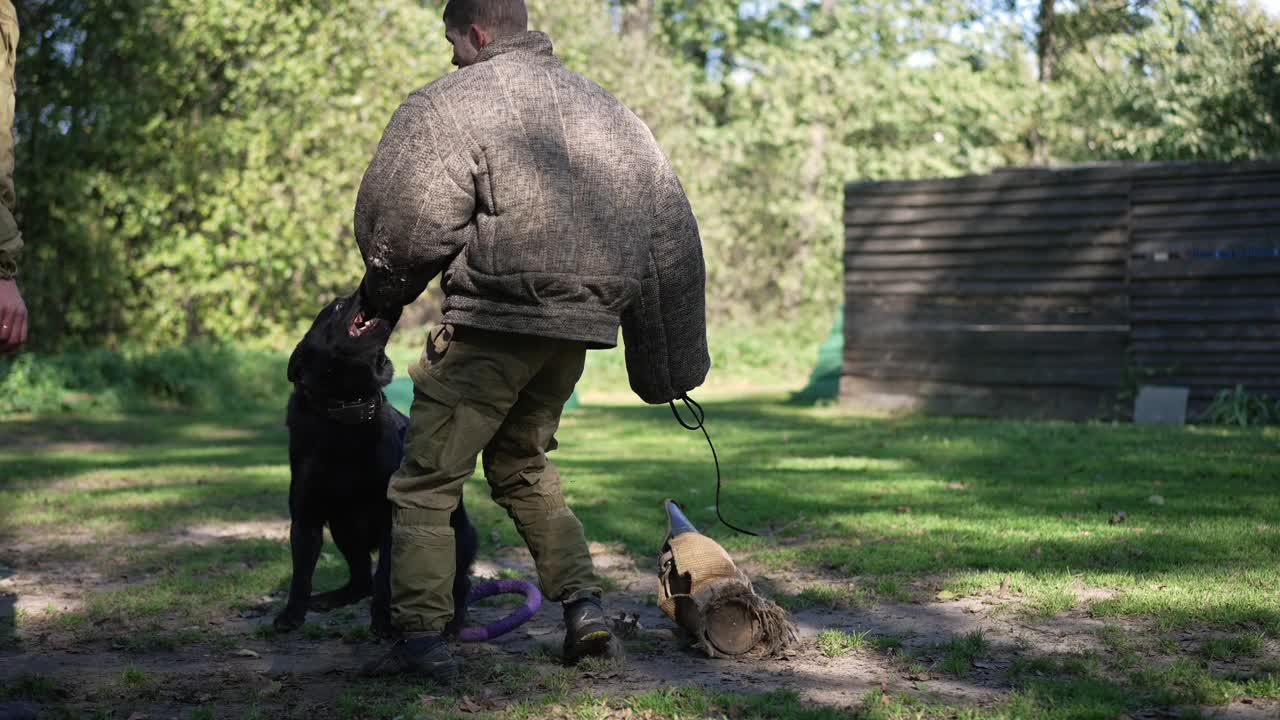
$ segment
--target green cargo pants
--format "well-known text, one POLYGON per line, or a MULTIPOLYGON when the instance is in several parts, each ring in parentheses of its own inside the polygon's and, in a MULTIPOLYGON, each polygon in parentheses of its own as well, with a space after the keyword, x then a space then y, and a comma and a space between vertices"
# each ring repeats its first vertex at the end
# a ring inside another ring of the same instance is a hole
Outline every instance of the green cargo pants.
POLYGON ((493 499, 507 511, 533 554, 544 596, 553 601, 570 601, 601 593, 581 524, 563 500, 561 476, 545 454, 556 447, 555 435, 563 409, 583 371, 586 349, 584 343, 446 326, 432 334, 421 362, 408 371, 416 387, 402 466, 392 477, 388 493, 393 509, 391 596, 393 622, 403 633, 441 632, 453 616, 452 587, 455 571, 455 537, 448 518, 462 498, 464 483, 473 474, 477 455, 483 451, 483 468, 493 499))

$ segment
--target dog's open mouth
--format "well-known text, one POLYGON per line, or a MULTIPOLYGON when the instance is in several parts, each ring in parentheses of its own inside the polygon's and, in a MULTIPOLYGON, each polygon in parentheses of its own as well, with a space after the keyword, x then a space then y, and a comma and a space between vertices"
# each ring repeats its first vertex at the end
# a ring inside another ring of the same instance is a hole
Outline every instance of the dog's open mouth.
POLYGON ((366 318, 363 311, 357 311, 348 330, 349 337, 360 337, 380 327, 383 321, 379 318, 375 316, 366 318))

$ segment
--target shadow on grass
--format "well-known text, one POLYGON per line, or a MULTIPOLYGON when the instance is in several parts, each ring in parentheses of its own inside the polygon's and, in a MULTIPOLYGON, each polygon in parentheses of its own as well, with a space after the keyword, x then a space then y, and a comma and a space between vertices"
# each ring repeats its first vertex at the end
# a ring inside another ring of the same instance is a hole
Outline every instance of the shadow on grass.
MULTIPOLYGON (((585 407, 566 416, 555 459, 566 476, 566 490, 591 539, 621 543, 647 567, 666 531, 660 500, 681 499, 695 524, 732 551, 835 578, 980 573, 1070 576, 1081 571, 1152 580, 1175 574, 1213 576, 1222 588, 1197 600, 1209 612, 1230 612, 1242 622, 1280 623, 1280 611, 1250 602, 1232 606, 1231 579, 1269 573, 1280 563, 1280 450, 1274 436, 1259 432, 925 419, 870 419, 765 402, 707 403, 707 422, 724 468, 723 512, 732 522, 767 533, 763 539, 738 538, 714 523, 712 465, 703 437, 678 428, 665 407, 585 407)), ((42 493, 82 521, 104 520, 129 531, 187 527, 198 521, 286 520, 287 438, 275 415, 213 417, 159 414, 126 418, 0 421, 0 429, 30 443, 71 441, 102 444, 26 458, 0 449, 0 493, 42 493), (56 483, 108 470, 149 485, 60 490, 56 483), (204 469, 217 470, 217 482, 196 483, 204 469)), ((200 546, 179 545, 136 552, 123 571, 144 577, 135 597, 118 595, 101 612, 159 614, 196 592, 201 607, 236 607, 280 588, 288 569, 287 545, 279 541, 212 538, 200 546)), ((1075 683, 1096 685, 1099 701, 1130 708, 1166 697, 1148 690, 1135 696, 1136 680, 1123 675, 1083 678, 1061 673, 1062 677, 1019 681, 1026 692, 1010 700, 1048 707, 1075 683)), ((486 540, 496 533, 507 545, 521 542, 504 513, 483 500, 470 506, 486 540)), ((845 687, 850 694, 868 691, 859 679, 797 674, 786 682, 796 687, 845 687)), ((339 558, 331 568, 322 563, 318 586, 331 587, 342 581, 339 558)), ((1203 680, 1146 676, 1151 688, 1203 680)), ((470 482, 471 493, 484 491, 483 480, 470 482)), ((974 689, 994 681, 974 678, 974 689)))

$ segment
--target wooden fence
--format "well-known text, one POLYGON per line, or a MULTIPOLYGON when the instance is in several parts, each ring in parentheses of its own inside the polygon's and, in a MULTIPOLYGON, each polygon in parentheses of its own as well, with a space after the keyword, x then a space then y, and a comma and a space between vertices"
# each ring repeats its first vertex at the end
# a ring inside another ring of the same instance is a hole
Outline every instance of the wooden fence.
POLYGON ((1124 414, 1137 380, 1191 386, 1194 406, 1201 407, 1220 389, 1238 384, 1280 394, 1280 219, 1280 164, 1208 165, 1096 166, 1062 170, 1013 170, 956 179, 850 184, 846 189, 846 305, 842 398, 863 405, 961 415, 1079 418, 1124 414))

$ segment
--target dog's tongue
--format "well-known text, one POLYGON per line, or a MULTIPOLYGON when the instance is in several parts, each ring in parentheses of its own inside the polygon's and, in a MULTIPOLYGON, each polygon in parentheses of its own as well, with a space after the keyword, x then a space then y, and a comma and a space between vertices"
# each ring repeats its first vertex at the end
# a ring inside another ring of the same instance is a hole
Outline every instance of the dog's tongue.
POLYGON ((379 319, 375 317, 367 320, 365 320, 362 312, 357 312, 348 331, 349 337, 359 337, 377 327, 379 323, 379 319))

